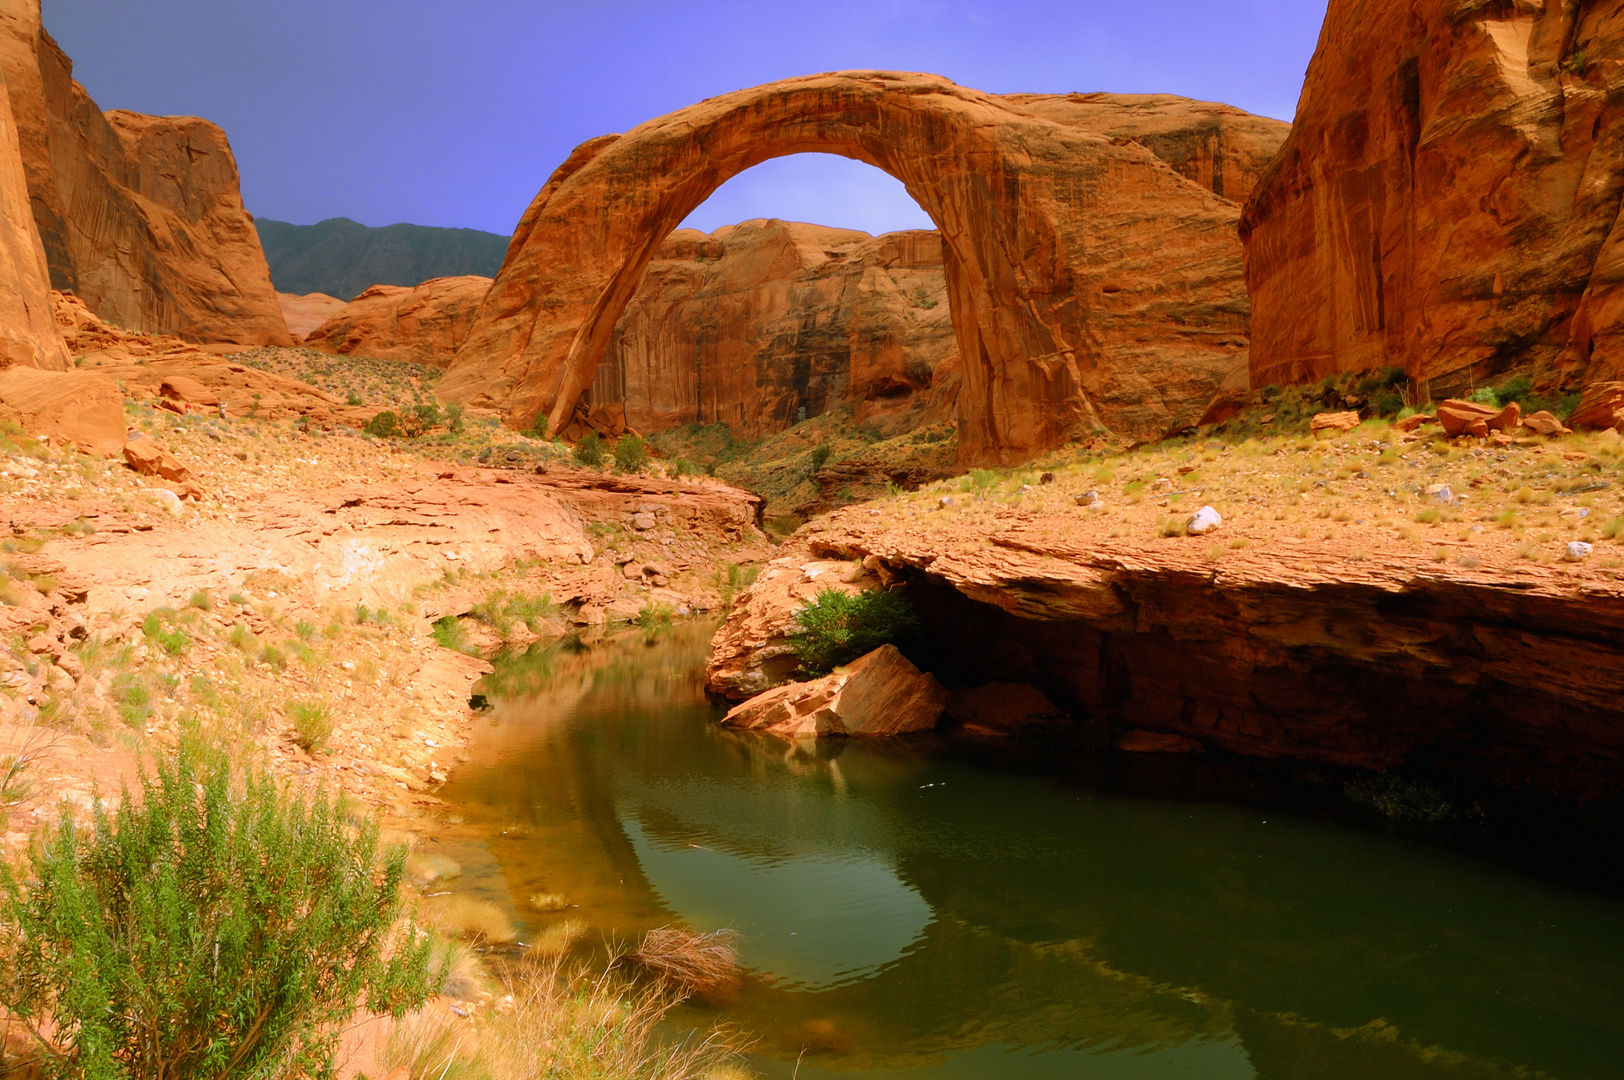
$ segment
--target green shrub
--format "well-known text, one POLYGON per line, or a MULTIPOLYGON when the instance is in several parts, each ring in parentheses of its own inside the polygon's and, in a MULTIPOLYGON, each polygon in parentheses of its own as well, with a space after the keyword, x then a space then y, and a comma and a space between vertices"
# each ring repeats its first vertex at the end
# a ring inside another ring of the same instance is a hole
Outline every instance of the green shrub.
POLYGON ((828 462, 832 454, 832 448, 826 443, 820 443, 812 449, 810 455, 808 473, 809 478, 815 477, 818 472, 822 470, 828 462))
POLYGON ((274 645, 267 644, 261 650, 259 660, 276 672, 282 672, 287 667, 287 659, 285 653, 274 645))
POLYGON ((596 431, 590 431, 578 441, 573 452, 575 462, 582 467, 591 468, 599 467, 604 459, 604 452, 601 438, 596 431))
POLYGON ((339 1038, 357 1006, 398 1016, 422 1004, 432 991, 429 941, 397 930, 405 850, 380 854, 375 823, 354 824, 322 793, 307 801, 254 772, 235 779, 223 753, 183 747, 172 762, 159 764, 155 780, 143 770, 139 798, 127 792, 113 813, 97 800, 88 830, 66 808, 54 832, 34 848, 25 874, 0 865, 0 924, 10 932, 0 970, 0 994, 13 1014, 35 1028, 48 1027, 61 1056, 46 1063, 52 1074, 98 1080, 208 1077, 226 1080, 328 1073, 339 1038))
POLYGON ((465 653, 473 654, 474 650, 467 641, 465 630, 457 616, 444 616, 434 622, 432 634, 436 643, 442 647, 465 653))
POLYGON ((1471 402, 1497 408, 1501 407, 1501 401, 1495 390, 1489 387, 1479 387, 1466 399, 1471 402))
POLYGON ((197 590, 188 598, 187 606, 204 611, 212 610, 213 603, 210 594, 205 590, 197 590))
POLYGON ((1532 381, 1526 376, 1520 375, 1510 379, 1495 392, 1499 402, 1504 403, 1517 402, 1522 405, 1529 400, 1533 393, 1532 381))
POLYGON ((700 471, 694 463, 685 457, 679 457, 667 463, 666 468, 667 475, 673 478, 679 479, 683 477, 696 474, 700 471))
POLYGON ((400 418, 401 432, 409 438, 420 437, 442 422, 442 418, 438 404, 432 402, 416 405, 400 418))
POLYGON ((307 701, 291 700, 285 703, 285 711, 294 727, 294 742, 307 752, 311 752, 323 744, 332 731, 334 726, 330 711, 326 704, 318 701, 307 701))
POLYGON ((165 653, 174 656, 182 655, 189 651, 192 641, 189 635, 181 628, 165 628, 162 612, 155 611, 147 615, 142 624, 143 635, 163 649, 165 653))
POLYGON ((673 607, 668 603, 660 601, 651 601, 642 606, 633 621, 638 626, 646 630, 651 630, 669 626, 672 622, 675 614, 673 607))
POLYGON ((647 446, 644 440, 634 433, 627 433, 617 440, 614 449, 614 458, 617 470, 623 473, 639 473, 647 468, 650 458, 647 446))
POLYGON ((400 433, 401 427, 399 416, 391 410, 386 410, 374 416, 365 426, 363 430, 366 434, 381 437, 393 437, 400 433))
POLYGON ((788 639, 800 662, 802 670, 810 676, 820 676, 883 645, 904 643, 916 635, 920 626, 917 615, 901 594, 876 590, 851 594, 827 587, 809 604, 796 613, 795 620, 798 628, 788 639))
POLYGON ((1389 771, 1345 785, 1345 793, 1351 801, 1393 822, 1416 824, 1430 824, 1446 821, 1454 815, 1453 807, 1441 791, 1423 782, 1410 780, 1389 771))
POLYGON ((353 390, 348 393, 346 400, 346 405, 353 407, 359 406, 363 404, 363 400, 359 394, 353 390))
POLYGON ((448 431, 454 434, 463 432, 465 406, 458 404, 447 405, 445 412, 445 421, 448 431))

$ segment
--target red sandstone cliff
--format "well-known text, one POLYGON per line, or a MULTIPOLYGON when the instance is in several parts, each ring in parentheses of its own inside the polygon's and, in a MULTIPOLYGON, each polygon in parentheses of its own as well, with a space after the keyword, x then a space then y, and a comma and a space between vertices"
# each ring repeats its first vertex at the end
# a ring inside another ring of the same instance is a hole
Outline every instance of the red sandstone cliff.
POLYGON ((1241 224, 1253 312, 1252 384, 1300 382, 1337 372, 1400 364, 1437 399, 1509 369, 1591 377, 1624 372, 1624 230, 1617 227, 1624 186, 1624 4, 1620 0, 1480 3, 1445 0, 1332 0, 1289 138, 1248 204, 1241 224))
POLYGON ((70 355, 54 321, 45 255, 31 215, 17 132, 5 85, 0 82, 0 367, 24 366, 61 371, 70 367, 70 355))
POLYGON ((642 431, 661 430, 685 423, 726 421, 738 435, 760 436, 846 405, 858 420, 896 433, 952 416, 960 379, 938 234, 924 230, 870 236, 861 232, 761 219, 704 234, 680 229, 664 242, 619 322, 589 395, 591 405, 625 404, 627 424, 642 431))
POLYGON ((174 334, 196 341, 278 344, 290 343, 258 238, 241 200, 236 162, 222 130, 208 121, 190 117, 161 118, 120 111, 104 113, 72 77, 72 64, 40 25, 39 0, 0 0, 0 74, 10 91, 34 215, 55 288, 74 291, 105 321, 133 330, 174 334))

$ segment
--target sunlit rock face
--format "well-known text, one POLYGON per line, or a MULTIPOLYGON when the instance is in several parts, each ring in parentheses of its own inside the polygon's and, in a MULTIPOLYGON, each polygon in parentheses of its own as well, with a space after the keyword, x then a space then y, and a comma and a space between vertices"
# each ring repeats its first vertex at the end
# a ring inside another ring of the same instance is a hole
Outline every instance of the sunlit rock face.
POLYGON ((242 203, 237 165, 223 130, 197 117, 157 117, 122 111, 103 112, 72 75, 72 63, 41 26, 39 0, 0 0, 0 76, 9 90, 32 209, 48 263, 52 288, 74 291, 104 321, 127 329, 175 335, 194 341, 258 345, 291 343, 257 234, 242 203))
POLYGON ((1198 418, 1228 372, 1246 359, 1249 307, 1241 275, 1238 204, 1214 189, 1244 188, 1267 146, 1248 143, 1257 118, 1220 106, 1180 103, 1189 131, 1172 122, 1113 132, 1112 126, 1155 113, 1137 100, 999 98, 928 75, 852 71, 794 79, 713 98, 618 135, 590 140, 559 167, 521 219, 506 261, 438 392, 454 400, 499 408, 522 426, 541 416, 554 432, 570 424, 664 238, 729 177, 770 158, 809 150, 836 153, 874 165, 896 177, 940 228, 945 286, 959 359, 959 452, 966 461, 1018 462, 1072 438, 1110 431, 1133 437, 1154 436, 1198 418), (1249 145, 1233 165, 1220 148, 1249 145))
POLYGON ((1308 381, 1338 372, 1401 364, 1437 400, 1510 369, 1574 377, 1616 376, 1624 367, 1624 232, 1616 226, 1624 181, 1624 127, 1617 102, 1624 59, 1624 3, 1470 3, 1453 0, 1332 0, 1289 139, 1248 203, 1241 225, 1253 311, 1252 385, 1308 381))

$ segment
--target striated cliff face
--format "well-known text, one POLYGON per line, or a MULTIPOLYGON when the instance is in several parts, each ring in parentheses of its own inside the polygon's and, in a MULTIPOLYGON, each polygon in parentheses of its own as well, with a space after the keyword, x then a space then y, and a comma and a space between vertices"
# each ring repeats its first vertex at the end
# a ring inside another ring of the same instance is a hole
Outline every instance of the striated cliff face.
POLYGON ((72 64, 41 26, 38 0, 0 0, 0 75, 9 87, 34 215, 55 288, 74 291, 105 321, 134 330, 178 335, 190 340, 262 344, 290 344, 259 241, 241 198, 236 162, 222 130, 208 121, 190 117, 161 118, 120 111, 104 113, 72 77, 72 64))
POLYGON ((714 641, 706 686, 716 696, 739 701, 786 680, 795 666, 787 640, 792 614, 829 581, 848 589, 906 582, 927 628, 929 666, 960 700, 979 689, 1000 699, 1034 686, 1078 722, 1080 735, 1127 749, 1213 750, 1249 757, 1373 769, 1420 767, 1583 800, 1615 792, 1624 775, 1624 636, 1624 590, 1601 569, 1550 568, 1509 578, 1500 567, 1473 571, 1442 567, 1425 553, 1331 563, 1325 545, 1285 538, 1227 555, 1217 566, 1198 544, 1146 544, 1117 538, 1110 522, 1081 510, 1001 511, 978 523, 879 520, 857 508, 837 511, 800 535, 740 599, 714 641))
POLYGON ((375 284, 333 313, 306 336, 304 344, 329 353, 446 366, 468 333, 475 311, 492 283, 490 278, 471 275, 432 279, 414 287, 375 284))
POLYGON ((938 234, 923 230, 870 237, 865 233, 773 220, 745 222, 710 234, 680 229, 665 240, 618 324, 588 397, 589 405, 624 404, 626 423, 639 430, 656 431, 687 423, 727 422, 738 435, 761 436, 843 406, 889 435, 951 417, 959 387, 957 355, 938 234))
POLYGON ((5 85, 0 82, 0 367, 22 366, 61 371, 70 367, 70 355, 54 320, 45 254, 32 218, 16 127, 5 85))
POLYGON ((1558 376, 1617 376, 1624 368, 1624 229, 1617 224, 1624 185, 1624 2, 1560 0, 1332 0, 1290 137, 1249 201, 1241 225, 1253 312, 1252 385, 1306 381, 1337 372, 1400 364, 1438 400, 1509 368, 1558 376))
POLYGON ((499 408, 522 425, 544 415, 552 431, 563 429, 597 378, 597 369, 664 236, 728 178, 774 155, 819 150, 859 159, 895 175, 941 228, 947 289, 960 364, 957 410, 960 454, 969 462, 1017 462, 1071 438, 1103 432, 1146 438, 1195 421, 1227 373, 1246 358, 1249 308, 1241 276, 1237 204, 1212 190, 1244 184, 1245 168, 1204 147, 1243 143, 1241 115, 1212 106, 1184 136, 1173 121, 1139 139, 1087 126, 1103 116, 1128 124, 1141 105, 997 98, 930 75, 848 72, 792 79, 718 97, 579 147, 548 181, 519 224, 506 261, 439 390, 453 399, 499 408), (1185 178, 1150 147, 1179 148, 1192 174, 1211 173, 1212 188, 1185 178))

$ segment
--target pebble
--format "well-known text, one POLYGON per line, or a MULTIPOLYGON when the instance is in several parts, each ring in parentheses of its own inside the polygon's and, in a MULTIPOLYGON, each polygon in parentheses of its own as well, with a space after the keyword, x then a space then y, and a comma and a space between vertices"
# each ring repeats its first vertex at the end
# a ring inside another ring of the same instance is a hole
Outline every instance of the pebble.
POLYGON ((1578 562, 1590 556, 1593 551, 1593 545, 1580 541, 1572 541, 1567 544, 1563 555, 1564 561, 1578 562))
POLYGON ((955 499, 951 496, 944 496, 940 498, 939 503, 940 507, 944 509, 953 507, 955 504, 955 499))
POLYGON ((1186 531, 1193 535, 1201 535, 1214 530, 1222 525, 1222 517, 1212 506, 1203 506, 1190 517, 1186 525, 1186 531))
POLYGON ((1078 506, 1089 507, 1095 505, 1100 501, 1097 492, 1091 490, 1076 496, 1076 502, 1078 506))

